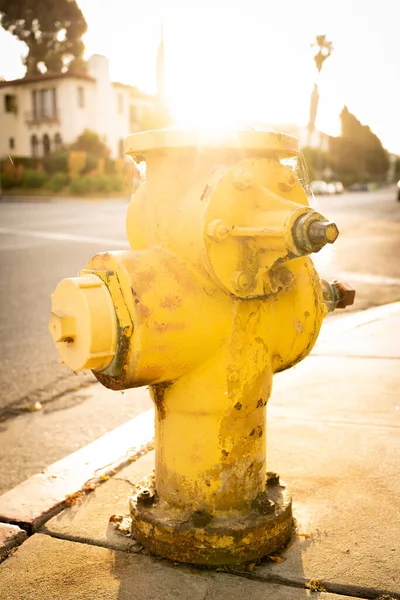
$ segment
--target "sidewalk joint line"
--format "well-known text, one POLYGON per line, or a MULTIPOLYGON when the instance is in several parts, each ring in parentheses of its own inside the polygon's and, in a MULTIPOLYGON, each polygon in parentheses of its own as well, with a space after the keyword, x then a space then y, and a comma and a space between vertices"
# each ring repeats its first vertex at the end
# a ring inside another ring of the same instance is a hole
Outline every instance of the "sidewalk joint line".
MULTIPOLYGON (((381 596, 388 595, 395 600, 400 600, 400 594, 389 590, 358 586, 350 584, 342 584, 334 582, 327 582, 322 579, 318 580, 328 593, 333 593, 338 595, 347 596, 368 600, 376 600, 381 596)), ((279 575, 271 575, 265 576, 254 572, 250 573, 245 573, 239 576, 253 580, 279 584, 302 589, 306 589, 306 583, 313 579, 312 577, 291 580, 279 575)))

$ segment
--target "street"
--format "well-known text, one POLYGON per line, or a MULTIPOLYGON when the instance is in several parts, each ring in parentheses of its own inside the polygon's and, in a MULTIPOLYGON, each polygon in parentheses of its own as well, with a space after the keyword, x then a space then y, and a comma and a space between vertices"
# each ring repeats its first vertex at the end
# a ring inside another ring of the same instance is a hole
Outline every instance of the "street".
MULTIPOLYGON (((0 310, 1 360, 0 365, 0 459, 2 466, 0 474, 0 494, 57 460, 90 442, 150 407, 151 403, 145 392, 133 401, 131 392, 122 393, 105 390, 93 397, 93 389, 100 389, 91 373, 76 375, 61 363, 47 328, 51 304, 50 295, 62 278, 76 275, 94 253, 108 250, 127 249, 124 221, 128 200, 78 201, 59 200, 52 202, 0 202, 1 299, 0 310)), ((323 215, 337 223, 340 233, 338 240, 314 257, 322 277, 346 279, 357 289, 356 304, 349 310, 360 310, 400 299, 400 263, 398 259, 400 234, 400 203, 396 202, 395 189, 391 187, 377 191, 318 197, 314 204, 323 215)))

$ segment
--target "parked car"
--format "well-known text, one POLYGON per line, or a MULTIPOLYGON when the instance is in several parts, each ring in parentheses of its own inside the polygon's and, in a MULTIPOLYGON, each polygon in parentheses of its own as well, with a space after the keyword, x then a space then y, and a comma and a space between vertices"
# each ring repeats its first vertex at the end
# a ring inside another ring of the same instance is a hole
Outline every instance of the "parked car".
POLYGON ((336 188, 335 183, 331 182, 329 183, 327 183, 327 194, 331 195, 335 195, 336 193, 336 188))
POLYGON ((342 194, 344 191, 344 187, 342 183, 343 182, 337 181, 335 182, 333 182, 333 184, 335 187, 335 193, 338 194, 342 194))
POLYGON ((400 203, 400 181, 398 181, 397 186, 397 199, 400 203))
POLYGON ((315 180, 311 182, 311 190, 314 194, 315 195, 320 195, 327 194, 328 192, 328 184, 324 181, 319 180, 315 180))
POLYGON ((367 183, 353 183, 349 188, 350 191, 369 191, 369 188, 367 183))

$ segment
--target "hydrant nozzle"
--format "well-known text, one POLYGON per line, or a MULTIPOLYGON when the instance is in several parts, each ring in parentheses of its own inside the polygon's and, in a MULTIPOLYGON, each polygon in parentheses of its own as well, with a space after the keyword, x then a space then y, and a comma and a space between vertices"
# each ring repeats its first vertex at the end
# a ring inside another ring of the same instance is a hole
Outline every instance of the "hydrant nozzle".
POLYGON ((334 243, 339 235, 339 231, 336 224, 329 221, 317 213, 310 213, 301 216, 295 223, 293 227, 293 233, 298 250, 306 254, 314 252, 319 252, 325 245, 334 243))
POLYGON ((330 309, 351 303, 351 290, 321 281, 309 255, 337 239, 338 227, 310 208, 306 195, 294 171, 283 162, 298 153, 297 140, 289 135, 255 131, 240 131, 222 137, 172 129, 131 135, 125 144, 129 156, 146 160, 146 178, 131 199, 126 220, 130 251, 97 253, 77 278, 63 280, 54 293, 50 330, 62 360, 74 370, 90 368, 104 386, 117 390, 148 385, 155 407, 155 473, 144 479, 130 500, 133 536, 153 553, 178 561, 214 565, 251 561, 275 551, 289 540, 293 529, 291 498, 283 481, 266 468, 266 407, 271 391, 273 374, 293 366, 311 352, 324 317, 330 309))

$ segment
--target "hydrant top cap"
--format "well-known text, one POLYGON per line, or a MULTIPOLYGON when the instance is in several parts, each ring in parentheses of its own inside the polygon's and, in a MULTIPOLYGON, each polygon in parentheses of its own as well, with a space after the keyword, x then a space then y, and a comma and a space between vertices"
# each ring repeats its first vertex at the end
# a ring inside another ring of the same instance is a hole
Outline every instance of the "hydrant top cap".
POLYGON ((126 137, 125 148, 126 153, 133 156, 142 155, 154 150, 172 148, 206 148, 241 150, 253 150, 261 152, 276 152, 286 157, 298 155, 298 139, 291 135, 275 132, 252 130, 204 130, 168 128, 164 129, 136 133, 126 137))

